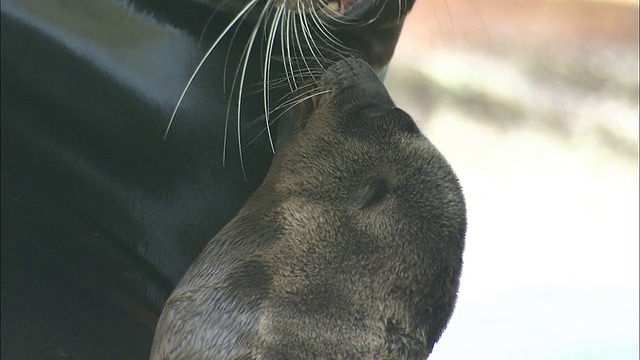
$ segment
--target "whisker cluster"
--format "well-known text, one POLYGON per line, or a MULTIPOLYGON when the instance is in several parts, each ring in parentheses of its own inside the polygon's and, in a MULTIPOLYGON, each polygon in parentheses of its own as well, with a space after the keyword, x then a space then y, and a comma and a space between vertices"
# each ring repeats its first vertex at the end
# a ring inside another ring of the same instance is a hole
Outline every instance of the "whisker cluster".
MULTIPOLYGON (((307 1, 303 0, 250 0, 233 18, 214 41, 196 67, 186 84, 176 104, 165 132, 166 137, 176 117, 178 111, 192 83, 206 61, 226 36, 231 36, 229 49, 233 46, 239 30, 248 19, 253 22, 253 27, 234 73, 230 89, 223 143, 222 161, 225 165, 229 119, 235 105, 236 133, 241 166, 244 174, 242 135, 242 129, 257 124, 258 120, 251 121, 246 126, 242 126, 243 96, 262 92, 263 114, 258 121, 263 121, 264 129, 257 135, 267 134, 271 150, 275 153, 275 149, 271 127, 282 114, 314 96, 328 92, 315 86, 327 67, 340 59, 360 55, 357 51, 346 46, 336 36, 333 24, 339 26, 364 26, 378 20, 388 0, 375 0, 384 2, 375 15, 363 20, 348 17, 331 10, 336 0, 307 1), (260 45, 260 53, 262 80, 261 84, 246 84, 250 56, 256 56, 253 51, 257 38, 260 45), (277 106, 272 108, 272 90, 288 87, 288 95, 276 101, 277 106), (274 61, 282 67, 274 73, 274 61), (248 16, 258 9, 257 17, 248 16), (332 23, 322 20, 331 18, 332 23)), ((223 86, 224 93, 227 94, 227 72, 230 50, 225 57, 223 86)), ((398 0, 398 22, 402 19, 407 0, 398 0)), ((214 12, 202 31, 214 20, 219 7, 214 12)), ((255 137, 247 145, 255 141, 255 137)))

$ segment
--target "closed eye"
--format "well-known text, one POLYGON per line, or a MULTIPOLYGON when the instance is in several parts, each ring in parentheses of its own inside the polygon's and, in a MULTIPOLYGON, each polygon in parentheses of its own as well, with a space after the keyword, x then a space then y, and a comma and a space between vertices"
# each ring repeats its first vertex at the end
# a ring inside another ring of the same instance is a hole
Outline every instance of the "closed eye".
POLYGON ((358 206, 361 210, 373 205, 377 203, 383 199, 391 190, 390 186, 387 180, 383 178, 377 178, 370 182, 365 192, 360 199, 358 206))

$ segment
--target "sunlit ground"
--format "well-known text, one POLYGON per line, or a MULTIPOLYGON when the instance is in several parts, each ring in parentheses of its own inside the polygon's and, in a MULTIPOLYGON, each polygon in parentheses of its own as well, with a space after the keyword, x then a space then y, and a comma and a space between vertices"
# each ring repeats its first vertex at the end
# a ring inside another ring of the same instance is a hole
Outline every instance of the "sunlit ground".
POLYGON ((539 1, 521 1, 523 14, 513 6, 508 11, 500 4, 516 2, 507 0, 447 0, 449 14, 437 1, 419 0, 419 7, 412 13, 386 82, 397 104, 419 121, 421 128, 449 160, 459 176, 466 195, 469 221, 464 269, 457 308, 448 328, 429 359, 492 359, 630 360, 639 358, 639 310, 638 73, 638 1, 606 6, 592 0, 585 9, 579 2, 539 1), (429 19, 434 20, 436 11, 441 25, 425 26, 429 19))

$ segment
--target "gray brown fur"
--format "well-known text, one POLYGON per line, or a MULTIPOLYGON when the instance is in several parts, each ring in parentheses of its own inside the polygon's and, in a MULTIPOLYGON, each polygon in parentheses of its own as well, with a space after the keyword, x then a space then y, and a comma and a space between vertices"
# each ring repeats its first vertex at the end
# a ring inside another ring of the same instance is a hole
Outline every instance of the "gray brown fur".
POLYGON ((278 151, 265 181, 234 219, 208 244, 167 301, 156 331, 151 359, 425 359, 442 333, 452 313, 457 296, 466 228, 465 204, 459 183, 447 161, 420 131, 408 114, 394 107, 386 92, 367 65, 358 61, 345 61, 333 66, 322 82, 335 90, 323 97, 308 119, 301 119, 297 131, 278 151))

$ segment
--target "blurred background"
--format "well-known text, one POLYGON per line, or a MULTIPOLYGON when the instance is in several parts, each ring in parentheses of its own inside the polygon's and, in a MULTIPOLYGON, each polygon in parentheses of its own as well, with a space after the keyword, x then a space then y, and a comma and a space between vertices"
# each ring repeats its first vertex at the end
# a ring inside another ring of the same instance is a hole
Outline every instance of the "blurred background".
POLYGON ((430 360, 461 359, 522 360, 535 359, 577 359, 630 360, 639 358, 639 281, 638 70, 638 1, 518 0, 419 0, 407 21, 386 81, 395 103, 413 116, 424 132, 448 158, 463 185, 468 205, 468 228, 465 261, 457 309, 430 360))

